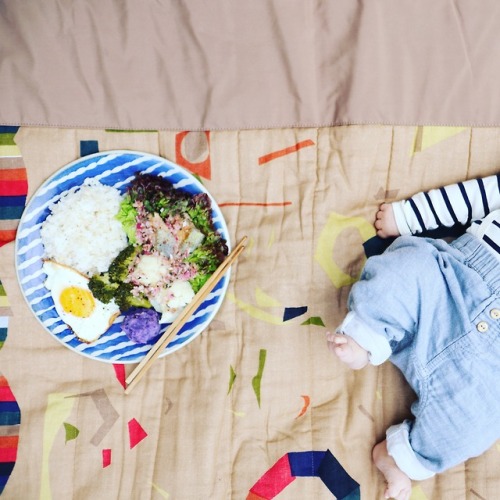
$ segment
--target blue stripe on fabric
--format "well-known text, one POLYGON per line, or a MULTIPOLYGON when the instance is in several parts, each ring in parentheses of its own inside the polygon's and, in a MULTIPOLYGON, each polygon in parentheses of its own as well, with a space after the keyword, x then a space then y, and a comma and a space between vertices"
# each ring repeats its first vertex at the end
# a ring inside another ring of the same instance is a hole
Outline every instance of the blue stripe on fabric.
POLYGON ((446 192, 444 188, 440 188, 440 191, 447 208, 455 224, 457 224, 458 220, 452 206, 447 193, 446 192))
POLYGON ((21 127, 17 126, 0 126, 0 134, 7 133, 15 134, 18 130, 21 127))
POLYGON ((440 220, 436 211, 429 195, 426 191, 424 194, 424 195, 432 213, 435 219, 435 221, 438 227, 444 226, 443 225, 440 220))
POLYGON ((466 224, 469 224, 472 219, 472 206, 464 186, 462 182, 461 181, 458 185, 468 210, 468 214, 466 224))
POLYGON ((20 206, 22 205, 24 207, 26 200, 26 195, 16 196, 1 196, 0 194, 0 207, 9 207, 20 206))
POLYGON ((358 490, 359 492, 359 484, 349 475, 338 461, 329 450, 327 450, 318 470, 318 474, 327 488, 331 491, 334 496, 339 500, 348 498, 358 490))
POLYGON ((484 183, 482 179, 477 179, 477 181, 481 196, 485 215, 487 215, 490 211, 484 186, 484 183))
POLYGON ((20 424, 21 420, 21 416, 19 411, 9 412, 1 412, 0 410, 0 425, 16 425, 20 424))
POLYGON ((311 451, 307 452, 289 452, 288 457, 292 476, 297 477, 314 477, 318 476, 318 469, 325 455, 326 451, 311 451))
POLYGON ((0 493, 1 495, 3 491, 8 480, 10 476, 0 475, 0 493))
POLYGON ((0 477, 5 476, 9 476, 14 468, 15 462, 0 462, 0 477))
POLYGON ((0 401, 0 413, 6 412, 10 413, 19 412, 19 407, 17 402, 15 401, 0 401))
POLYGON ((5 341, 7 337, 8 328, 0 328, 0 342, 5 341))
POLYGON ((411 206, 418 221, 421 227, 421 230, 424 231, 425 229, 425 225, 422 217, 415 203, 411 198, 409 201, 411 206))
POLYGON ((14 207, 10 206, 6 206, 8 207, 0 207, 0 220, 5 220, 20 219, 25 207, 23 206, 14 207))
POLYGON ((486 235, 484 235, 483 238, 484 241, 490 246, 498 253, 500 253, 500 246, 494 241, 489 237, 486 235))

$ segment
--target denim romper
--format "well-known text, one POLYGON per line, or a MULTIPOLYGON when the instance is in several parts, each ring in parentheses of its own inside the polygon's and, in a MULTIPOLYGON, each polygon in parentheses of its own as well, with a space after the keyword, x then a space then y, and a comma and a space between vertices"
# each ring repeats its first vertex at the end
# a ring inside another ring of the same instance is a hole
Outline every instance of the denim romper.
POLYGON ((393 434, 404 428, 409 446, 420 466, 431 474, 414 475, 413 479, 424 479, 482 453, 500 438, 500 384, 498 379, 500 366, 500 260, 474 236, 465 234, 450 244, 443 241, 411 236, 399 237, 383 254, 368 259, 359 281, 353 286, 349 299, 349 308, 375 332, 384 336, 389 343, 392 353, 388 359, 400 369, 418 397, 411 409, 415 419, 389 429, 387 433, 388 445, 393 434))

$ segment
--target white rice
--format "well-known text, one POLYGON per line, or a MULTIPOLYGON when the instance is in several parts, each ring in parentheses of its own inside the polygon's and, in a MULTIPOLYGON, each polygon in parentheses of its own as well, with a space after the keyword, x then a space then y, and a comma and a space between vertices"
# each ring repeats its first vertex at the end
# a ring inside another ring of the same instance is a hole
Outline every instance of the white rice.
POLYGON ((120 223, 115 217, 118 212, 122 197, 117 189, 102 184, 94 180, 87 180, 77 191, 68 193, 58 201, 50 206, 51 213, 42 225, 41 230, 41 235, 45 250, 45 258, 52 259, 59 263, 72 267, 89 276, 106 271, 112 261, 121 250, 127 246, 127 237, 120 223))

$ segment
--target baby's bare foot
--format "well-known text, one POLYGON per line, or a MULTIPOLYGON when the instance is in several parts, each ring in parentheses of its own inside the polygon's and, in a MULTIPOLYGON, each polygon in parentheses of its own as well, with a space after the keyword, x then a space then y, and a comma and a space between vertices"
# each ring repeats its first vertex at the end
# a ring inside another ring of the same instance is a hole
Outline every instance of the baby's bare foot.
POLYGON ((328 347, 339 359, 352 369, 356 370, 361 369, 367 365, 369 361, 368 356, 368 352, 349 336, 337 333, 328 332, 327 335, 328 347))
POLYGON ((387 484, 385 492, 385 498, 392 498, 398 500, 409 500, 411 493, 411 481, 407 475, 399 469, 394 460, 388 453, 386 439, 375 446, 372 453, 374 463, 384 476, 387 484))

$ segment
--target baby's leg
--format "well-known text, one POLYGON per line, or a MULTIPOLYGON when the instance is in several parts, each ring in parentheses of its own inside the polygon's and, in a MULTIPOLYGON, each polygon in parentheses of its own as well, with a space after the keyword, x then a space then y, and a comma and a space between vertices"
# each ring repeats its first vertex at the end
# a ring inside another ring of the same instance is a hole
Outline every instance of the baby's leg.
POLYGON ((388 454, 386 440, 384 440, 375 446, 372 453, 374 462, 378 469, 381 471, 385 478, 387 485, 385 492, 385 498, 393 498, 397 500, 409 500, 411 493, 411 481, 407 475, 399 469, 392 457, 388 454))
POLYGON ((366 366, 369 360, 368 356, 368 352, 349 336, 337 333, 328 332, 327 335, 328 347, 338 358, 352 369, 360 369, 366 366))

